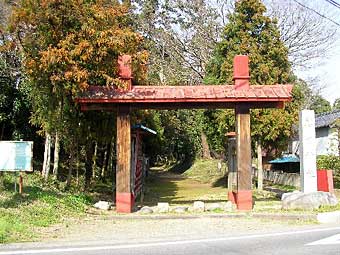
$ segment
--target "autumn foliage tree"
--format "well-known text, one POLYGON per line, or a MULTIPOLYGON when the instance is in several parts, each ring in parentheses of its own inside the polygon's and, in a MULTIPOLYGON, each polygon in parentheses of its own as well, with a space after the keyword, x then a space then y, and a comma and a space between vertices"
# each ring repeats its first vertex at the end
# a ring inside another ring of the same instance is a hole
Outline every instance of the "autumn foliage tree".
MULTIPOLYGON (((47 138, 54 136, 56 144, 55 148, 59 147, 59 141, 65 141, 63 145, 69 145, 68 152, 74 151, 74 140, 83 138, 83 143, 92 143, 96 135, 83 135, 78 133, 78 137, 74 137, 77 132, 65 132, 70 129, 75 129, 85 122, 89 130, 99 130, 91 127, 96 125, 103 118, 103 114, 90 115, 80 113, 73 100, 79 91, 86 90, 90 85, 123 87, 118 77, 117 70, 117 60, 119 55, 128 54, 132 55, 135 74, 140 74, 140 65, 148 56, 141 46, 143 39, 141 35, 133 31, 129 16, 129 6, 114 0, 87 1, 83 0, 44 0, 40 1, 22 0, 19 7, 14 10, 11 23, 11 30, 16 36, 22 47, 24 58, 24 66, 30 82, 33 107, 32 122, 41 127, 47 138)), ((59 154, 58 150, 54 152, 55 157, 59 154)), ((134 79, 140 79, 138 75, 134 79)), ((85 147, 90 149, 91 145, 85 147)), ((105 130, 101 130, 101 135, 105 130)))

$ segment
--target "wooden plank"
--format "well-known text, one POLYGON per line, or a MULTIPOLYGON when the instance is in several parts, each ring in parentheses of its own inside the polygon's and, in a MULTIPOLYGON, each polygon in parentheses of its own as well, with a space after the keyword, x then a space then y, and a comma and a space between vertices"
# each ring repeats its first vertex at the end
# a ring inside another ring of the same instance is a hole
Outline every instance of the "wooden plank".
POLYGON ((236 116, 236 162, 238 174, 238 181, 237 190, 251 190, 251 147, 250 124, 250 113, 249 108, 241 105, 237 105, 235 110, 236 116))
MULTIPOLYGON (((266 108, 283 108, 284 104, 283 102, 264 102, 258 101, 260 102, 243 102, 245 103, 239 102, 240 103, 232 102, 216 102, 202 103, 198 102, 176 103, 172 102, 168 103, 133 103, 129 104, 131 108, 131 110, 136 109, 157 109, 161 110, 180 109, 234 109, 238 105, 242 105, 252 109, 261 108, 261 109, 266 108)), ((90 111, 92 110, 97 111, 116 111, 119 105, 124 105, 126 104, 112 103, 88 103, 81 105, 81 111, 90 111)))
POLYGON ((119 106, 117 114, 117 158, 116 181, 116 193, 131 193, 131 134, 130 111, 130 106, 119 106))

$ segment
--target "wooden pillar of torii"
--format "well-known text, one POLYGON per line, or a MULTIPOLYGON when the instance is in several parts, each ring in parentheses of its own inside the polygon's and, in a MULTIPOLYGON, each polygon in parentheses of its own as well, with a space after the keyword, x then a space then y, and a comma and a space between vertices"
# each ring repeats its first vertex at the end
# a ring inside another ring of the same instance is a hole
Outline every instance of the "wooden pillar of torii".
MULTIPOLYGON (((117 112, 117 138, 116 142, 117 146, 116 155, 117 159, 116 170, 116 208, 117 212, 128 213, 132 212, 133 207, 135 198, 134 199, 132 188, 132 179, 131 172, 132 174, 131 163, 131 131, 130 108, 130 104, 125 104, 121 105, 118 105, 117 112)), ((127 55, 119 56, 118 63, 118 73, 120 78, 125 84, 128 90, 131 90, 132 84, 131 56, 127 55)))
MULTIPOLYGON (((237 209, 242 210, 251 210, 253 205, 252 198, 252 191, 251 184, 252 186, 251 173, 251 150, 250 115, 250 109, 248 105, 236 104, 235 109, 235 118, 236 140, 236 160, 237 178, 236 189, 228 193, 229 198, 228 199, 237 205, 237 209)), ((236 91, 248 90, 250 85, 249 82, 250 77, 249 74, 248 56, 236 56, 234 59, 234 86, 236 91)))

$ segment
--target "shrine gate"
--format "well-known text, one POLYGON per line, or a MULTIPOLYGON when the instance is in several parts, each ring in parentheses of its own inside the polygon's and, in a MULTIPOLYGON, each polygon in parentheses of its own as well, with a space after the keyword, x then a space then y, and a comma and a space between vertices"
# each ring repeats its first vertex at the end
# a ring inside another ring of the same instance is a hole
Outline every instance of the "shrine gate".
POLYGON ((117 212, 132 213, 135 198, 132 191, 131 178, 131 131, 130 114, 133 110, 142 109, 191 109, 198 108, 205 109, 230 108, 235 109, 236 124, 236 160, 237 180, 232 191, 229 190, 228 197, 232 202, 236 204, 238 209, 248 211, 252 209, 251 152, 250 117, 250 109, 259 108, 284 108, 284 103, 291 100, 292 85, 249 85, 249 73, 248 56, 239 55, 234 58, 234 85, 163 86, 134 86, 132 83, 131 56, 125 55, 118 58, 119 77, 126 83, 127 89, 120 89, 109 87, 96 86, 92 87, 77 99, 82 111, 98 110, 109 111, 117 110, 117 150, 116 185, 116 206, 117 212))

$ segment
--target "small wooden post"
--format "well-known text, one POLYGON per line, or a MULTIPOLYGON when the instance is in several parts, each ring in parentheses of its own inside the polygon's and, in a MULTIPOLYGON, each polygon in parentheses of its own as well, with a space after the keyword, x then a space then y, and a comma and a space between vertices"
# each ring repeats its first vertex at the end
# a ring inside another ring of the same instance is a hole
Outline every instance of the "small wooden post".
POLYGON ((19 194, 22 194, 23 192, 23 177, 21 173, 20 172, 19 179, 19 194))
POLYGON ((132 212, 134 201, 131 188, 131 135, 130 112, 130 106, 119 106, 117 116, 117 156, 116 179, 116 208, 117 212, 129 213, 132 212))
MULTIPOLYGON (((237 103, 235 108, 236 132, 236 156, 237 178, 237 190, 235 196, 236 203, 239 210, 245 210, 247 211, 252 210, 252 201, 251 178, 251 147, 250 124, 250 110, 248 106, 242 105, 242 103, 237 103)), ((249 74, 248 57, 246 56, 239 55, 234 58, 234 84, 235 90, 249 90, 249 81, 250 77, 249 74)))

